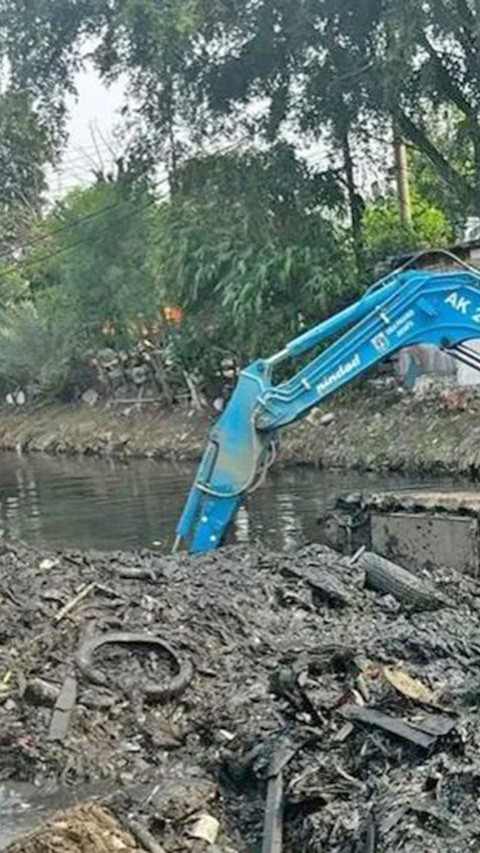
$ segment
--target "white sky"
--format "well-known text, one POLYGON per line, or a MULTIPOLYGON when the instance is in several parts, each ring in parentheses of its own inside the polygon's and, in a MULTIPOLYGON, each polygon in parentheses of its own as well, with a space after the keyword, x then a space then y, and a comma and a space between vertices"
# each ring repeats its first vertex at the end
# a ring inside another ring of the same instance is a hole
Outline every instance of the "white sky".
POLYGON ((60 168, 49 176, 50 195, 55 198, 62 196, 68 189, 80 184, 87 184, 93 181, 93 169, 101 167, 107 168, 112 162, 113 156, 121 151, 115 143, 114 134, 115 125, 119 122, 118 112, 123 104, 124 82, 118 82, 107 88, 94 69, 90 68, 78 74, 76 82, 78 93, 76 98, 70 98, 68 104, 70 115, 69 128, 69 140, 60 168))

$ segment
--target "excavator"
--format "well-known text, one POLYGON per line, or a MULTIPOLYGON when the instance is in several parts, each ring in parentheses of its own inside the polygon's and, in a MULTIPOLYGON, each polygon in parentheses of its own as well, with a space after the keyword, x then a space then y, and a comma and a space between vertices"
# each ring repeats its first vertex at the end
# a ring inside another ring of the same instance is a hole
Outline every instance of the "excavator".
POLYGON ((480 338, 480 273, 447 251, 438 250, 458 265, 450 271, 423 270, 410 267, 423 253, 369 288, 359 300, 288 343, 282 350, 268 358, 255 360, 241 372, 228 404, 211 431, 205 451, 176 529, 174 552, 184 543, 191 554, 208 552, 221 546, 236 514, 250 493, 260 485, 275 458, 280 430, 302 418, 333 394, 383 360, 389 358, 403 348, 421 344, 435 346, 471 367, 480 370, 480 356, 467 342, 480 338), (293 376, 282 382, 274 383, 274 370, 289 359, 299 357, 326 342, 326 346, 293 376))

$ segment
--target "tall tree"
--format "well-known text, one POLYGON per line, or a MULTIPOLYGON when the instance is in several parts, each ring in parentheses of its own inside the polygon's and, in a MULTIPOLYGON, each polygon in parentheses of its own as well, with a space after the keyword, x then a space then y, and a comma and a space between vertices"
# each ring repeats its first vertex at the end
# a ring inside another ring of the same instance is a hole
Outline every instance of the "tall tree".
POLYGON ((94 0, 0 0, 0 58, 2 70, 11 88, 29 97, 44 127, 48 127, 52 137, 60 144, 65 128, 65 95, 74 91, 74 76, 80 65, 82 56, 85 51, 84 36, 100 34, 102 25, 103 0, 98 3, 94 0))
POLYGON ((39 119, 28 96, 23 93, 7 89, 0 97, 0 245, 3 251, 8 250, 14 251, 17 244, 16 238, 20 237, 40 211, 46 187, 45 174, 45 166, 53 157, 50 135, 39 119))
POLYGON ((0 0, 0 45, 15 78, 33 97, 52 123, 61 128, 65 89, 73 87, 73 75, 87 37, 95 40, 91 53, 105 80, 126 73, 130 82, 127 117, 140 127, 136 157, 146 167, 163 156, 175 170, 192 140, 242 128, 272 141, 280 139, 284 129, 328 145, 349 199, 358 265, 361 266, 361 209, 355 170, 361 148, 372 138, 389 134, 393 118, 403 137, 425 155, 467 213, 480 212, 480 10, 473 0, 333 0, 93 0, 0 0), (440 124, 445 110, 454 110, 457 118, 452 135, 468 154, 460 165, 432 131, 432 110, 440 124))

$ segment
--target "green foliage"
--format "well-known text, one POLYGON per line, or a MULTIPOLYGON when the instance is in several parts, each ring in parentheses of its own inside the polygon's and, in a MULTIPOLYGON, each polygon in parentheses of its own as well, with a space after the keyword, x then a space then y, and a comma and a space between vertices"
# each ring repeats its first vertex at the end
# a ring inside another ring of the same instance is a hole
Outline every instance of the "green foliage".
MULTIPOLYGON (((470 0, 274 0, 0 0, 0 55, 14 82, 0 97, 0 243, 23 254, 20 225, 42 209, 44 164, 54 157, 63 139, 66 94, 72 92, 85 38, 95 37, 91 58, 106 81, 127 75, 125 122, 138 131, 126 175, 71 194, 32 233, 43 241, 26 252, 28 261, 38 261, 27 286, 20 275, 4 285, 4 300, 17 311, 17 302, 29 298, 22 310, 35 312, 40 327, 53 303, 58 326, 72 335, 72 358, 105 343, 105 327, 113 330, 107 343, 128 348, 137 318, 156 318, 162 305, 182 305, 186 322, 169 336, 164 359, 178 377, 183 366, 213 375, 225 353, 244 361, 272 351, 355 295, 365 270, 387 255, 449 242, 467 215, 480 210, 480 12, 470 0), (409 142, 413 203, 413 224, 402 226, 393 194, 369 200, 358 179, 390 144, 393 129, 409 142), (199 141, 211 142, 220 130, 223 139, 250 135, 262 152, 191 157, 199 141), (161 162, 169 169, 172 189, 170 201, 155 206, 143 178, 161 162), (286 133, 298 143, 317 144, 329 163, 322 174, 308 168, 285 142, 286 133)), ((33 315, 11 316, 19 341, 33 315)))
POLYGON ((73 78, 80 65, 84 36, 92 33, 92 25, 96 28, 102 26, 107 5, 96 0, 0 0, 0 58, 3 69, 7 68, 15 90, 29 97, 43 126, 47 128, 51 139, 59 143, 64 136, 65 108, 65 95, 74 91, 73 78))
POLYGON ((444 246, 448 244, 452 237, 452 231, 450 223, 442 210, 428 202, 415 191, 412 194, 412 224, 403 224, 400 219, 398 203, 394 197, 381 197, 368 204, 364 213, 363 222, 366 243, 371 265, 390 256, 423 248, 444 246))
POLYGON ((37 224, 30 249, 23 259, 25 266, 12 276, 12 265, 0 266, 0 380, 6 389, 18 386, 33 388, 42 395, 69 396, 80 389, 85 376, 85 365, 92 353, 103 347, 128 347, 137 341, 135 323, 158 315, 160 294, 155 271, 148 264, 148 248, 152 246, 158 215, 152 198, 141 188, 135 188, 124 178, 114 182, 100 182, 94 187, 74 191, 48 216, 37 224), (29 276, 29 281, 20 275, 20 271, 29 276))
POLYGON ((191 163, 179 180, 179 187, 170 205, 163 207, 153 263, 161 272, 165 299, 185 307, 187 320, 179 335, 179 344, 191 364, 214 359, 218 368, 219 353, 234 355, 242 362, 271 353, 300 331, 302 324, 313 324, 352 294, 352 260, 348 240, 319 210, 315 178, 293 156, 291 150, 280 147, 275 156, 261 155, 212 157, 191 163))
POLYGON ((77 353, 72 331, 61 324, 45 297, 42 302, 23 301, 0 311, 0 377, 5 390, 21 387, 35 393, 44 395, 61 397, 67 393, 78 377, 76 370, 77 353))
MULTIPOLYGON (((411 182, 421 197, 434 206, 444 211, 450 222, 456 239, 461 238, 462 231, 469 208, 465 204, 452 185, 440 179, 437 171, 429 158, 419 150, 412 149, 409 158, 411 182)), ((471 145, 465 130, 465 120, 455 107, 440 110, 429 109, 424 120, 429 134, 438 149, 444 152, 457 173, 468 179, 473 178, 473 166, 471 145)))
POLYGON ((0 185, 0 210, 10 209, 21 204, 36 205, 46 189, 43 167, 46 161, 50 159, 52 153, 48 135, 40 123, 29 98, 24 93, 8 90, 0 96, 0 171, 2 178, 0 185))
POLYGON ((86 333, 90 341, 105 341, 102 331, 107 324, 114 329, 114 340, 121 343, 129 339, 131 319, 155 316, 158 310, 158 292, 154 270, 147 267, 148 246, 152 243, 155 218, 153 200, 144 190, 133 187, 124 178, 114 182, 101 182, 91 188, 73 191, 43 226, 46 233, 52 233, 50 245, 52 260, 42 265, 42 274, 49 282, 58 284, 59 300, 58 310, 75 319, 79 329, 86 333))
POLYGON ((41 123, 30 98, 24 93, 10 89, 0 94, 0 172, 1 176, 0 189, 0 250, 9 252, 15 248, 21 235, 40 211, 46 189, 45 170, 46 163, 52 160, 53 153, 48 133, 41 123))
POLYGON ((11 70, 17 87, 32 97, 50 129, 62 135, 65 93, 71 92, 86 36, 95 37, 94 62, 106 80, 126 74, 129 82, 128 121, 138 120, 137 160, 152 167, 160 156, 169 158, 175 167, 198 137, 211 137, 217 128, 238 131, 239 124, 276 142, 285 126, 308 135, 310 140, 328 140, 334 158, 346 133, 353 137, 352 146, 367 145, 373 154, 372 137, 384 133, 394 119, 403 135, 419 150, 468 213, 480 209, 480 9, 468 0, 324 0, 111 0, 0 0, 0 55, 11 70), (446 110, 455 110, 458 117, 447 145, 426 119, 432 109, 438 117, 446 110), (465 159, 459 168, 455 152, 465 151, 465 159))

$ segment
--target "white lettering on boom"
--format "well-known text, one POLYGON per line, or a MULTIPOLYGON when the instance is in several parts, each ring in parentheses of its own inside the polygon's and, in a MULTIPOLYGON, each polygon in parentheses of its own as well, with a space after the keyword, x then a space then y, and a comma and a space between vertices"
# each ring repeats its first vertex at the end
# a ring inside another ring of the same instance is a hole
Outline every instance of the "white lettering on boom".
POLYGON ((334 385, 349 375, 361 366, 361 358, 358 353, 349 361, 344 363, 338 367, 336 371, 335 371, 324 379, 316 386, 316 390, 319 395, 321 395, 330 389, 334 385))

